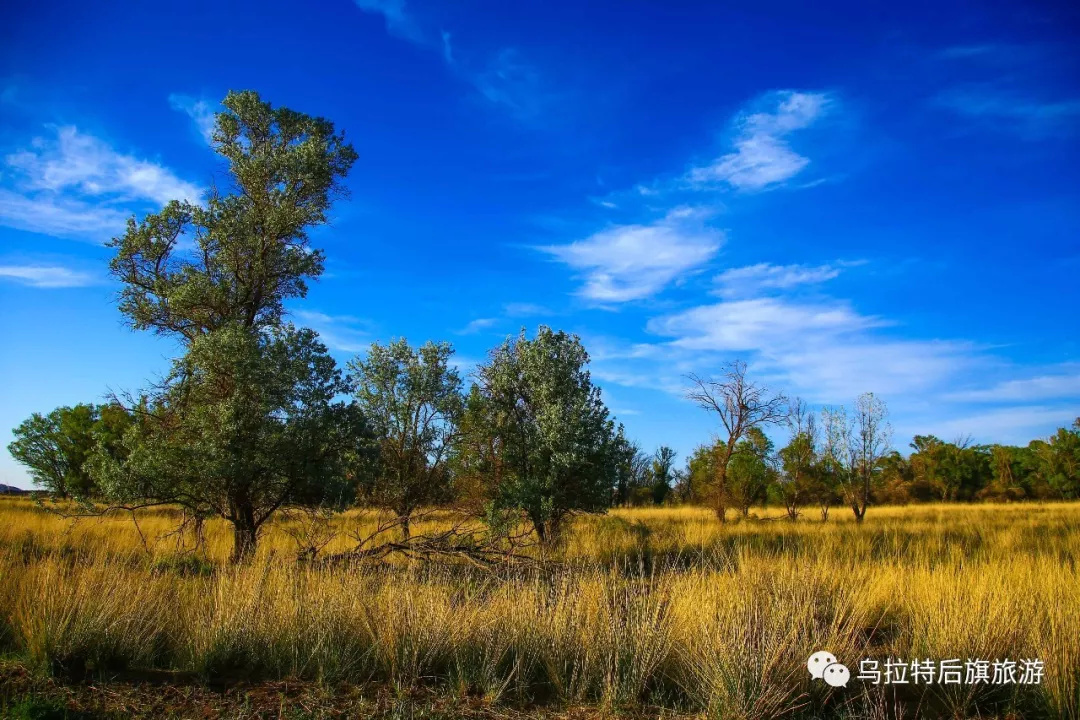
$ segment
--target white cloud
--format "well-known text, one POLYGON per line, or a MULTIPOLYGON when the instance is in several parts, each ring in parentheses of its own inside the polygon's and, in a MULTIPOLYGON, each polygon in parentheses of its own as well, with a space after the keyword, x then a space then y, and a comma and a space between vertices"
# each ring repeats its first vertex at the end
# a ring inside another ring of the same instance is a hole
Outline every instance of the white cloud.
POLYGON ((676 208, 663 219, 648 225, 621 225, 603 230, 583 240, 566 245, 546 246, 540 249, 584 274, 585 283, 579 292, 583 297, 602 303, 615 303, 641 299, 654 295, 681 276, 692 271, 712 258, 724 241, 721 231, 705 227, 681 208, 676 208))
POLYGON ((677 338, 672 344, 686 349, 717 351, 745 351, 773 348, 800 341, 804 338, 834 336, 881 325, 882 320, 857 314, 845 303, 800 304, 774 298, 759 298, 699 306, 683 312, 650 320, 647 326, 648 331, 658 335, 677 338))
POLYGON ((118 200, 147 200, 163 205, 173 199, 198 202, 203 192, 200 187, 182 180, 162 165, 120 153, 100 139, 80 132, 73 125, 57 128, 55 142, 36 139, 32 149, 8 155, 6 164, 24 174, 26 189, 53 192, 76 192, 85 196, 118 200))
POLYGON ((760 263, 754 265, 728 269, 715 278, 719 294, 728 297, 757 295, 762 290, 781 290, 790 289, 801 285, 822 283, 838 276, 841 269, 828 265, 815 266, 797 265, 775 265, 767 263, 760 263))
POLYGON ((115 208, 91 204, 84 201, 45 194, 28 196, 0 188, 0 225, 22 230, 64 237, 84 237, 98 241, 103 241, 123 228, 129 214, 115 208))
POLYGON ((983 360, 968 342, 896 339, 875 335, 874 330, 890 324, 883 318, 861 315, 843 301, 802 302, 783 298, 756 298, 701 306, 649 320, 647 331, 671 340, 651 345, 635 345, 621 353, 607 352, 602 359, 612 381, 629 380, 627 384, 665 389, 678 386, 677 377, 690 371, 705 374, 723 362, 738 357, 750 360, 754 374, 770 384, 817 403, 848 403, 861 392, 872 391, 891 399, 915 392, 940 392, 946 384, 975 370, 983 360))
POLYGON ((59 288, 82 287, 94 284, 98 281, 93 274, 58 266, 20 265, 0 265, 0 279, 6 279, 37 288, 59 288))
POLYGON ((463 377, 471 375, 482 361, 466 356, 461 356, 455 353, 449 358, 448 363, 451 367, 455 368, 463 377))
POLYGON ((202 194, 202 189, 177 177, 172 171, 161 165, 118 152, 102 140, 81 132, 74 126, 56 127, 53 138, 35 138, 29 148, 6 156, 4 165, 10 170, 5 179, 9 187, 0 188, 0 224, 18 229, 71 237, 84 237, 99 241, 123 229, 132 204, 152 204, 160 206, 173 199, 197 202, 202 194))
POLYGON ((838 338, 831 341, 819 341, 809 334, 802 343, 796 337, 782 347, 766 348, 761 355, 762 366, 778 374, 792 391, 814 402, 833 403, 849 402, 863 392, 872 391, 891 401, 916 393, 928 393, 939 390, 947 383, 975 369, 982 361, 969 343, 950 341, 897 340, 860 336, 838 338))
POLYGON ((384 19, 387 31, 390 35, 417 43, 423 42, 423 35, 413 19, 406 9, 406 4, 404 0, 354 0, 358 8, 365 12, 381 15, 384 19))
POLYGON ((734 150, 717 158, 707 165, 692 168, 683 179, 691 188, 702 189, 722 184, 744 191, 756 191, 771 188, 797 175, 809 164, 810 160, 791 149, 786 139, 791 133, 808 127, 824 114, 832 101, 828 94, 819 92, 776 91, 767 95, 759 102, 771 108, 764 111, 740 113, 735 122, 734 150))
POLYGON ((956 392, 948 395, 948 399, 966 402, 1028 402, 1040 400, 1051 400, 1080 397, 1080 366, 1071 363, 1063 366, 1056 372, 1023 379, 1005 381, 988 388, 956 392))
POLYGON ((204 100, 194 98, 190 96, 174 93, 169 96, 169 104, 173 109, 188 115, 207 144, 211 144, 213 132, 215 127, 215 115, 211 104, 204 100))

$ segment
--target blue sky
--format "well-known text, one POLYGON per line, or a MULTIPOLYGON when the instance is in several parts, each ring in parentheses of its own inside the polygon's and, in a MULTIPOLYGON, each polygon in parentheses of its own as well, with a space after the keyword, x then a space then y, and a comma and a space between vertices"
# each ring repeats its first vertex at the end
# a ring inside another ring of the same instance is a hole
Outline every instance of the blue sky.
MULTIPOLYGON (((542 323, 579 333, 593 357, 593 375, 630 436, 649 449, 666 442, 685 455, 714 432, 713 420, 683 399, 686 372, 708 373, 729 358, 746 358, 755 377, 815 405, 849 403, 872 390, 888 402, 898 448, 917 433, 1022 444, 1080 416, 1080 349, 1075 309, 1080 303, 1080 66, 1078 10, 1065 3, 753 3, 505 3, 342 0, 317 3, 52 3, 0 10, 0 444, 28 414, 141 386, 164 371, 177 349, 171 342, 126 329, 114 306, 104 241, 121 230, 127 216, 155 210, 170 198, 198 198, 225 170, 205 140, 210 115, 228 89, 256 89, 269 101, 328 118, 345 131, 360 155, 330 224, 312 237, 327 252, 327 273, 292 310, 294 322, 314 327, 343 362, 376 339, 451 340, 466 371, 507 334, 542 323)), ((27 486, 25 473, 3 452, 0 482, 27 486)))

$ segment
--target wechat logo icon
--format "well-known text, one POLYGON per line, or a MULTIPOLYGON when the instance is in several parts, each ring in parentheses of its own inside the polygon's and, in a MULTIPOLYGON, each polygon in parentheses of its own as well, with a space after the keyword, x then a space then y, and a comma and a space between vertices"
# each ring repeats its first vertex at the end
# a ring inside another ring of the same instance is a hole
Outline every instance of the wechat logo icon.
POLYGON ((838 663, 834 655, 826 651, 819 651, 812 654, 807 661, 807 668, 813 679, 822 679, 829 685, 833 687, 846 687, 850 677, 850 671, 845 665, 838 663))

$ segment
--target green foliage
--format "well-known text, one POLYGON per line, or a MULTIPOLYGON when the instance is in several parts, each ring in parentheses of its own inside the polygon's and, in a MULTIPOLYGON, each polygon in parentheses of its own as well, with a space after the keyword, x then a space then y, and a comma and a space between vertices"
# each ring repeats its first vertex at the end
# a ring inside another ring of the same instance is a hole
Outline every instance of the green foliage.
POLYGON ((1061 428, 1047 442, 1037 441, 1032 443, 1038 466, 1038 472, 1042 480, 1060 496, 1069 499, 1080 498, 1080 418, 1077 418, 1069 429, 1061 428))
POLYGON ((351 362, 349 384, 358 405, 371 425, 380 448, 379 470, 369 475, 360 489, 367 503, 392 510, 402 522, 403 533, 408 537, 409 517, 421 506, 445 502, 453 497, 448 459, 457 436, 464 407, 461 377, 449 363, 453 351, 449 343, 428 343, 414 350, 403 338, 384 346, 374 342, 365 358, 358 357, 351 362))
POLYGON ((797 431, 786 446, 778 451, 777 457, 781 471, 773 490, 774 497, 784 505, 789 517, 793 520, 797 518, 801 506, 813 499, 822 491, 820 487, 820 471, 815 438, 812 432, 806 430, 797 431))
POLYGON ((769 489, 777 479, 777 473, 773 463, 773 444, 759 427, 752 427, 747 432, 745 438, 738 443, 727 465, 728 493, 735 507, 743 516, 747 516, 752 505, 766 500, 769 489))
POLYGON ((90 499, 100 494, 89 471, 89 460, 96 451, 116 456, 122 452, 121 437, 131 422, 131 416, 123 408, 115 404, 96 406, 92 404, 80 404, 72 407, 60 407, 45 415, 35 413, 13 430, 14 441, 8 445, 8 450, 15 459, 26 466, 35 482, 57 496, 90 499))
POLYGON ((488 363, 478 368, 479 384, 470 394, 468 427, 474 437, 467 444, 481 455, 465 462, 473 467, 486 466, 491 485, 489 493, 499 507, 519 509, 532 524, 539 538, 546 543, 556 539, 566 517, 575 511, 600 512, 611 504, 612 488, 617 486, 620 461, 625 462, 626 452, 597 388, 592 383, 587 368, 588 356, 577 337, 541 326, 533 339, 528 339, 523 331, 519 337, 508 339, 492 352, 488 363))
POLYGON ((203 206, 180 200, 170 202, 160 213, 148 215, 140 222, 129 220, 126 233, 108 244, 117 250, 109 268, 124 287, 120 294, 120 308, 135 328, 180 336, 188 340, 226 326, 269 327, 281 321, 284 300, 306 296, 306 279, 320 276, 324 262, 323 253, 308 246, 308 229, 325 223, 332 199, 343 190, 339 183, 355 161, 356 153, 328 121, 264 103, 255 92, 230 93, 222 102, 226 111, 217 114, 213 140, 215 150, 227 160, 234 185, 230 195, 212 191, 203 206), (179 248, 182 240, 195 244, 195 252, 185 253, 179 248))
POLYGON ((659 505, 664 503, 671 490, 672 483, 676 478, 676 473, 674 469, 675 451, 668 446, 660 446, 655 453, 651 465, 652 484, 650 488, 651 492, 651 498, 654 504, 659 505))
POLYGON ((356 406, 334 401, 335 396, 348 389, 334 363, 313 331, 285 325, 261 332, 237 326, 223 328, 194 340, 187 355, 176 361, 164 388, 140 403, 137 422, 123 438, 129 454, 123 462, 99 455, 94 467, 96 478, 109 497, 127 503, 178 503, 198 515, 217 515, 233 522, 235 533, 234 555, 238 560, 253 550, 260 529, 276 510, 286 504, 343 506, 352 499, 352 488, 368 457, 356 440, 367 436, 362 416, 356 406))
POLYGON ((116 251, 109 268, 122 285, 119 306, 134 328, 180 337, 187 350, 165 383, 140 401, 137 425, 123 437, 129 458, 96 457, 94 464, 102 486, 114 500, 136 504, 171 502, 182 504, 198 516, 216 514, 234 523, 234 558, 244 558, 253 550, 262 524, 283 504, 342 504, 365 466, 364 425, 357 408, 331 400, 346 388, 330 356, 311 332, 282 324, 285 300, 306 296, 307 281, 323 273, 323 253, 309 246, 308 230, 325 222, 333 198, 342 192, 341 181, 356 159, 356 153, 329 121, 268 104, 253 92, 229 93, 216 117, 212 146, 228 161, 232 192, 212 191, 201 206, 179 199, 139 222, 130 219, 126 233, 108 243, 116 251))
POLYGON ((707 501, 710 487, 716 475, 716 461, 722 449, 722 445, 718 442, 711 445, 699 445, 688 458, 686 469, 680 478, 680 482, 676 489, 676 495, 681 502, 699 504, 707 501))
POLYGON ((616 459, 616 481, 613 490, 613 503, 618 506, 623 506, 631 503, 631 496, 648 481, 650 460, 637 444, 628 440, 625 436, 624 430, 620 424, 616 434, 614 455, 616 459))

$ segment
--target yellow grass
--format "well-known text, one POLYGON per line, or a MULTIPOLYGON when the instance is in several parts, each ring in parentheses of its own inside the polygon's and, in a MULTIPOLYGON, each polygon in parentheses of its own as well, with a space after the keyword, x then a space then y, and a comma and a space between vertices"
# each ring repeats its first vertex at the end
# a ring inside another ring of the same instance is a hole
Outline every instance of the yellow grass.
MULTIPOLYGON (((175 538, 158 539, 176 524, 174 513, 144 512, 139 522, 148 550, 128 517, 81 521, 73 525, 22 500, 0 500, 0 648, 17 653, 42 672, 113 672, 125 667, 192 671, 208 678, 243 676, 434 684, 454 693, 483 695, 492 702, 585 702, 608 708, 655 707, 725 718, 768 718, 787 713, 797 716, 890 717, 919 708, 928 716, 1080 717, 1080 504, 875 507, 861 526, 838 508, 828 522, 749 521, 721 526, 708 511, 690 508, 625 510, 577 520, 554 568, 484 572, 462 566, 420 564, 330 569, 297 564, 285 521, 274 525, 261 540, 257 561, 239 569, 226 563, 232 540, 225 524, 209 524, 206 563, 180 562, 175 538), (1047 666, 1044 681, 1038 686, 917 686, 897 691, 854 681, 844 691, 811 682, 804 665, 811 651, 829 649, 856 674, 859 658, 1041 658, 1047 666)), ((375 521, 350 512, 334 521, 342 528, 375 521)), ((326 551, 344 550, 352 542, 342 533, 326 551)))

